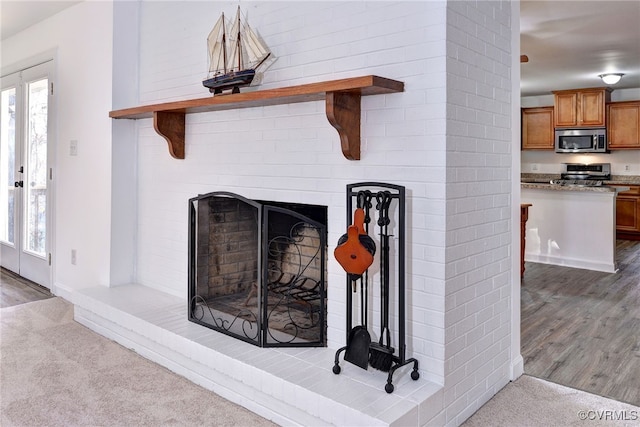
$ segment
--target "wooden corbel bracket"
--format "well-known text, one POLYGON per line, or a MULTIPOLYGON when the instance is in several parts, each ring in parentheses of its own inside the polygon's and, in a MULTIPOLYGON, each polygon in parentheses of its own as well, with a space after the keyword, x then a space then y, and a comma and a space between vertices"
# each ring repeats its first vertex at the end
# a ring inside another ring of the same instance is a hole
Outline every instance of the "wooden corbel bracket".
POLYGON ((361 119, 361 97, 402 92, 405 86, 402 82, 376 76, 365 76, 265 90, 219 95, 212 97, 156 104, 111 111, 109 116, 116 119, 139 119, 153 117, 154 129, 167 141, 170 155, 177 159, 185 159, 185 118, 186 114, 214 111, 324 100, 326 104, 326 115, 331 125, 338 131, 343 155, 350 160, 359 160, 361 153, 360 129, 361 119))
POLYGON ((338 132, 340 139, 342 152, 345 158, 349 160, 360 160, 360 150, 361 144, 360 139, 361 105, 361 97, 360 93, 348 92, 328 92, 326 95, 326 114, 329 122, 338 132))
POLYGON ((177 159, 185 159, 185 112, 156 111, 153 114, 154 124, 154 128, 158 134, 165 138, 168 144, 169 151, 171 156, 177 159))

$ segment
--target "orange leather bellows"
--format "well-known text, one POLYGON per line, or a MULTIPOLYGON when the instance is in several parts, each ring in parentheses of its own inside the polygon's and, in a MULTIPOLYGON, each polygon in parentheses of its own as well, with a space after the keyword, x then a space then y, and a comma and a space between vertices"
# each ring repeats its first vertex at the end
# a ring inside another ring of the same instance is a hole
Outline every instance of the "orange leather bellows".
POLYGON ((356 280, 370 267, 373 262, 375 253, 375 244, 371 238, 366 234, 364 227, 364 210, 359 208, 354 211, 354 224, 347 227, 347 233, 339 239, 338 245, 334 251, 335 258, 345 271, 351 275, 352 280, 356 280))

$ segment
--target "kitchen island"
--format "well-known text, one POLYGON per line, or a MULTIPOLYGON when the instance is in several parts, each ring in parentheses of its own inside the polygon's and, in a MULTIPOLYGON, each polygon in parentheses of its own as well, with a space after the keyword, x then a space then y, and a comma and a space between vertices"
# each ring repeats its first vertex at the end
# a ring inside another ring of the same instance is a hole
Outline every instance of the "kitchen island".
POLYGON ((564 186, 547 183, 521 183, 521 203, 532 203, 526 226, 526 240, 525 261, 565 266, 613 273, 617 271, 615 255, 616 239, 616 197, 619 192, 627 190, 627 187, 612 187, 564 186))

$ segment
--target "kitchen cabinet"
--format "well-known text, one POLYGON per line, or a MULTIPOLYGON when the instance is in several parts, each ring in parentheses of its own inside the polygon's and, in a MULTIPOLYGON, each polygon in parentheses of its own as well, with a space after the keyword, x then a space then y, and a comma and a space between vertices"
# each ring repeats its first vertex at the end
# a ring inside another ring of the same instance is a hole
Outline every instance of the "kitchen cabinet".
POLYGON ((608 145, 610 150, 625 149, 640 149, 640 101, 630 101, 626 102, 617 102, 607 104, 608 145))
POLYGON ((540 107, 536 108, 522 108, 522 150, 554 150, 554 107, 540 107))
POLYGON ((554 117, 555 127, 559 128, 584 127, 605 127, 606 123, 605 117, 606 107, 606 103, 610 102, 611 89, 607 88, 591 88, 585 89, 554 91, 554 117))
POLYGON ((626 185, 631 189, 619 193, 616 202, 616 230, 617 238, 632 240, 640 240, 640 185, 626 185))

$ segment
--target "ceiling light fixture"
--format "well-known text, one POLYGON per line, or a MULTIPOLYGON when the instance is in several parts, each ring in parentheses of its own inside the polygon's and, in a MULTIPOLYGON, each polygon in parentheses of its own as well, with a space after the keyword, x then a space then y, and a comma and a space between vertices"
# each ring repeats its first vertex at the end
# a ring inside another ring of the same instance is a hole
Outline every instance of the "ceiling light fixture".
POLYGON ((618 83, 624 74, 622 73, 605 73, 607 74, 603 74, 599 75, 603 82, 608 85, 612 85, 618 83))

